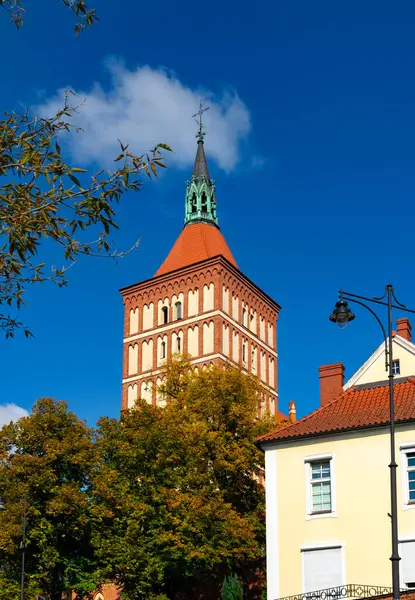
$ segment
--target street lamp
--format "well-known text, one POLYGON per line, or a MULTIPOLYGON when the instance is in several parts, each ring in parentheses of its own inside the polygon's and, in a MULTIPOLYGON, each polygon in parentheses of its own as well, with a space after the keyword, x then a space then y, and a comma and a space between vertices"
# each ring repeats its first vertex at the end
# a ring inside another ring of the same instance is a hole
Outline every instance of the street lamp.
POLYGON ((391 514, 392 552, 390 559, 392 563, 393 600, 399 600, 400 596, 399 567, 398 527, 397 510, 397 480, 396 473, 397 467, 395 453, 395 422, 394 399, 394 376, 392 366, 393 358, 392 335, 392 308, 415 314, 415 310, 411 310, 397 300, 394 292, 393 285, 386 285, 384 296, 380 297, 369 298, 340 290, 339 299, 329 319, 342 328, 346 327, 348 323, 354 320, 355 316, 348 306, 348 302, 356 303, 366 308, 376 319, 382 329, 385 345, 385 368, 388 372, 389 386, 390 432, 390 480, 391 514), (388 333, 386 333, 384 325, 378 316, 365 302, 383 305, 388 308, 388 333))

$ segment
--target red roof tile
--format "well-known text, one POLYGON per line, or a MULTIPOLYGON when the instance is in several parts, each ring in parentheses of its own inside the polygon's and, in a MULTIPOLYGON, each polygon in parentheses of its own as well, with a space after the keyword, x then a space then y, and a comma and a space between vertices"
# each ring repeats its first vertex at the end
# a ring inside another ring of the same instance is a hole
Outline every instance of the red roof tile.
MULTIPOLYGON (((386 381, 372 386, 357 386, 346 391, 329 404, 311 413, 297 422, 260 437, 258 442, 281 441, 304 437, 310 437, 326 433, 332 433, 380 425, 389 423, 389 389, 386 381)), ((415 420, 415 378, 411 377, 403 381, 396 382, 394 387, 395 395, 395 422, 402 422, 415 420)))
POLYGON ((168 255, 156 273, 156 276, 164 274, 219 255, 223 256, 237 268, 237 264, 222 234, 218 228, 213 225, 205 223, 193 223, 185 226, 168 255))

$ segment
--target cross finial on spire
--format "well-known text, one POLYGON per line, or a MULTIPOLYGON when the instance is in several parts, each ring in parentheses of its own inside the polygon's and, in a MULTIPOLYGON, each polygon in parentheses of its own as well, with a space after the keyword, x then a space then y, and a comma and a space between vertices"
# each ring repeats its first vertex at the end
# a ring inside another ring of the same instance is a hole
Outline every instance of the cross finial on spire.
POLYGON ((204 112, 206 112, 211 107, 205 107, 204 109, 204 104, 203 99, 200 99, 199 111, 193 115, 193 117, 198 125, 198 130, 196 134, 196 139, 197 137, 198 142, 201 141, 203 142, 203 138, 205 134, 203 126, 202 117, 204 112))

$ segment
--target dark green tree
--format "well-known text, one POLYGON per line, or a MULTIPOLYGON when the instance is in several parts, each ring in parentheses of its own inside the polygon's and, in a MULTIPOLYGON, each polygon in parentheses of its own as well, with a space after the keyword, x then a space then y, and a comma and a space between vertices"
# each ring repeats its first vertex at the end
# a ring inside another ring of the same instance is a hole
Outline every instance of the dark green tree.
POLYGON ((38 401, 29 416, 0 429, 0 494, 4 508, 0 513, 0 599, 15 600, 19 597, 21 563, 20 543, 22 538, 22 524, 24 497, 27 505, 26 548, 26 597, 33 598, 37 593, 46 594, 53 600, 61 600, 62 591, 74 588, 82 593, 93 590, 96 586, 95 563, 91 541, 92 530, 91 507, 91 474, 97 467, 97 456, 93 439, 93 432, 68 409, 65 403, 45 398, 38 401))
POLYGON ((242 594, 242 590, 241 585, 236 575, 232 575, 230 576, 226 576, 222 585, 222 600, 242 600, 243 595, 242 594))
POLYGON ((99 423, 98 445, 103 465, 95 480, 95 518, 98 525, 94 537, 94 545, 102 567, 101 577, 116 580, 122 587, 127 600, 151 599, 166 596, 170 599, 218 596, 225 574, 243 573, 246 565, 262 557, 265 539, 264 518, 264 489, 259 481, 264 457, 255 445, 256 435, 276 426, 271 418, 257 419, 257 410, 262 390, 257 380, 232 368, 212 367, 196 372, 187 361, 178 358, 166 367, 164 384, 159 391, 167 402, 166 408, 153 407, 139 400, 136 409, 124 412, 120 421, 105 418, 99 423))

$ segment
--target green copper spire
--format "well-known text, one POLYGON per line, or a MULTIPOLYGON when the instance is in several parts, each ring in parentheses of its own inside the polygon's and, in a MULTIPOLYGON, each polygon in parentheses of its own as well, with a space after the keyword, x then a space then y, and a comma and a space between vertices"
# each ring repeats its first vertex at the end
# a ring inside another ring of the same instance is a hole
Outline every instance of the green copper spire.
POLYGON ((216 201, 214 181, 210 177, 204 149, 204 133, 202 121, 202 115, 208 108, 203 108, 203 103, 201 100, 199 111, 194 117, 199 117, 197 121, 198 125, 198 131, 196 135, 197 141, 197 151, 191 181, 186 183, 185 220, 185 225, 197 222, 203 222, 212 224, 218 227, 218 220, 216 216, 216 201))

